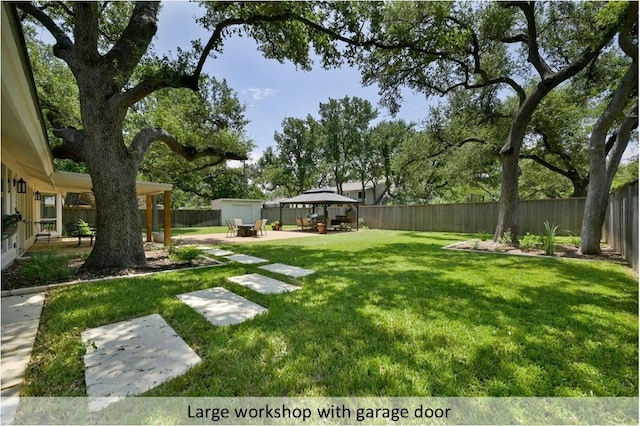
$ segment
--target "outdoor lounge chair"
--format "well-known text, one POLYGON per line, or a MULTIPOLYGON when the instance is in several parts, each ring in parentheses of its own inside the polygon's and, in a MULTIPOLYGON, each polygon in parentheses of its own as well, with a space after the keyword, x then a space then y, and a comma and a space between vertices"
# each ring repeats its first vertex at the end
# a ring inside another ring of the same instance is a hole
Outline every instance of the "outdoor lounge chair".
POLYGON ((266 228, 267 222, 268 224, 268 219, 262 219, 262 226, 261 230, 263 233, 263 235, 266 235, 267 233, 266 228))
POLYGON ((298 217, 295 218, 297 227, 299 227, 302 231, 303 227, 302 218, 298 217))

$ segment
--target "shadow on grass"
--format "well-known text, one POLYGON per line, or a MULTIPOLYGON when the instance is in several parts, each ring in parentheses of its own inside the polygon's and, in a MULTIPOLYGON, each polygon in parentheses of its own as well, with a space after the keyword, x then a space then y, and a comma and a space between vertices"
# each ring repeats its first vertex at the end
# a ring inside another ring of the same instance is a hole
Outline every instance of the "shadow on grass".
MULTIPOLYGON (((85 328, 159 312, 204 360, 197 367, 147 393, 153 396, 285 396, 308 395, 336 396, 357 395, 403 396, 613 396, 638 396, 638 316, 637 284, 623 268, 598 263, 495 256, 490 254, 443 251, 442 246, 464 239, 458 235, 368 231, 359 235, 338 235, 312 241, 264 242, 242 246, 242 253, 318 271, 300 280, 286 279, 255 267, 233 264, 226 267, 102 285, 57 292, 45 308, 48 342, 41 342, 39 351, 56 350, 48 346, 58 335, 77 345, 65 361, 74 367, 68 377, 59 379, 51 389, 58 396, 82 388, 82 351, 77 348, 80 331, 85 328), (267 308, 269 312, 239 326, 215 327, 175 298, 176 294, 220 285, 267 308), (301 290, 281 295, 262 295, 227 281, 226 277, 254 271, 303 286, 301 290)), ((62 365, 44 372, 34 367, 31 395, 50 391, 45 385, 62 365)))

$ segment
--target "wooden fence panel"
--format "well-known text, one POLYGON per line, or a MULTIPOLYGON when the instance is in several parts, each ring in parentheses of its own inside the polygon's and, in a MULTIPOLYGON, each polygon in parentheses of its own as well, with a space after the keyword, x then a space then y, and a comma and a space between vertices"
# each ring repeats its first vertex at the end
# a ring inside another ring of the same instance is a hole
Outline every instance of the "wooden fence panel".
MULTIPOLYGON (((469 233, 488 233, 492 234, 496 226, 499 209, 497 201, 490 203, 470 203, 403 206, 360 206, 360 216, 368 227, 376 229, 407 230, 412 231, 431 231, 469 233)), ((562 234, 579 234, 584 206, 585 198, 573 198, 558 200, 541 200, 521 201, 520 206, 518 225, 520 234, 528 232, 535 234, 542 234, 544 230, 543 222, 548 221, 558 226, 562 234)))
MULTIPOLYGON (((221 227, 220 210, 186 210, 180 209, 171 211, 171 228, 178 228, 219 226, 221 227)), ((92 208, 63 207, 63 224, 71 222, 75 222, 79 219, 82 219, 91 224, 96 224, 96 211, 92 208)), ((155 225, 154 229, 161 229, 163 225, 162 209, 160 209, 155 221, 155 225)), ((142 229, 146 221, 146 209, 139 209, 142 229)))
POLYGON ((622 255, 629 263, 632 268, 637 272, 639 267, 639 259, 638 238, 639 228, 638 224, 639 212, 639 202, 638 195, 639 189, 638 180, 619 188, 612 192, 609 197, 609 204, 603 228, 603 238, 611 247, 622 255))

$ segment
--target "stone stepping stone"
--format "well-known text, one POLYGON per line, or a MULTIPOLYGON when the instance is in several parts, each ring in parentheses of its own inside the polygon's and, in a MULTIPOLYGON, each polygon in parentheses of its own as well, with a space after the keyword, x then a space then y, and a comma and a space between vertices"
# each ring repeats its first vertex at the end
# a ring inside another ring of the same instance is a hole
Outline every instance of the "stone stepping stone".
POLYGON ((227 256, 226 258, 233 261, 244 264, 252 264, 268 262, 268 260, 252 256, 240 254, 236 254, 236 255, 227 256))
POLYGON ((285 292, 294 291, 301 288, 269 277, 253 273, 255 274, 248 274, 239 276, 229 277, 228 279, 233 282, 263 294, 277 294, 285 292))
POLYGON ((201 314, 211 323, 218 326, 237 324, 250 319, 259 314, 267 311, 267 309, 221 287, 212 288, 183 294, 176 296, 182 301, 201 314))
POLYGON ((234 252, 226 250, 220 249, 208 249, 203 252, 214 256, 229 256, 234 254, 234 252))
POLYGON ((158 313, 147 316, 86 330, 82 334, 82 340, 87 346, 87 351, 84 357, 87 394, 90 398, 89 409, 95 411, 100 409, 127 396, 140 394, 168 380, 184 373, 202 360, 158 313))
POLYGON ((311 274, 315 272, 314 270, 311 270, 288 265, 279 263, 273 263, 275 264, 265 265, 258 268, 262 269, 277 273, 296 278, 303 277, 311 274))

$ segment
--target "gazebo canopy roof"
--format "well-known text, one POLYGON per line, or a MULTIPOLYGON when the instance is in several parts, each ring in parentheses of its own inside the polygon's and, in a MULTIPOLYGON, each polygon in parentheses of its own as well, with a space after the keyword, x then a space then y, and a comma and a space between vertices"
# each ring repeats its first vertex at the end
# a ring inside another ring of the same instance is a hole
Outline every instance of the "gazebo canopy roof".
MULTIPOLYGON (((332 192, 328 192, 332 190, 327 190, 327 192, 309 192, 309 191, 294 197, 280 201, 280 205, 291 204, 358 204, 360 201, 332 192)), ((317 189, 310 191, 318 191, 317 189)))

